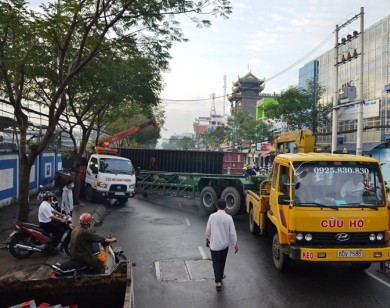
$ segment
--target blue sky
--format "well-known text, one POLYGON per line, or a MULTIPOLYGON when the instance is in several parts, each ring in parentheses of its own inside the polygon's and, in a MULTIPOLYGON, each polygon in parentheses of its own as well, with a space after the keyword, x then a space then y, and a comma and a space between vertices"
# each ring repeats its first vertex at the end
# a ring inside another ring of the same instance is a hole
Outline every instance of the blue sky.
MULTIPOLYGON (((331 34, 335 29, 336 23, 340 25, 360 12, 360 8, 365 7, 364 23, 366 28, 390 14, 389 0, 275 0, 271 1, 259 0, 232 0, 233 12, 229 19, 212 18, 212 27, 199 29, 186 18, 180 18, 185 35, 190 41, 186 43, 176 43, 171 50, 172 59, 170 63, 170 71, 163 74, 165 86, 161 96, 166 112, 166 122, 161 135, 166 138, 174 134, 193 132, 192 123, 196 117, 209 115, 212 103, 211 94, 215 93, 217 97, 223 96, 224 75, 226 75, 226 92, 231 93, 232 83, 250 71, 257 77, 266 79, 264 93, 276 93, 298 83, 298 71, 303 65, 334 46, 335 38, 331 34), (283 74, 269 81, 266 81, 298 61, 302 61, 283 74), (311 56, 301 59, 323 42, 327 42, 311 56)), ((345 35, 360 28, 359 19, 343 29, 345 35)), ((216 98, 215 103, 217 113, 223 114, 223 98, 216 98)), ((32 6, 49 1, 29 0, 32 6)), ((230 105, 226 99, 225 110, 228 113, 230 105)))

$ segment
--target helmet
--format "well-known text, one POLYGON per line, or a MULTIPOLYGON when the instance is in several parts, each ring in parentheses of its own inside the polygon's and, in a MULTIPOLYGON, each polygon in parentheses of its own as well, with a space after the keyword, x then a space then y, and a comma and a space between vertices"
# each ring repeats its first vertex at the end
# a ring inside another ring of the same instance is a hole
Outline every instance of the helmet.
POLYGON ((53 196, 51 192, 49 191, 45 191, 47 192, 44 192, 43 196, 43 200, 48 201, 48 199, 52 197, 53 196))
POLYGON ((83 225, 87 225, 91 223, 92 219, 92 215, 88 213, 84 213, 80 216, 79 221, 79 223, 83 225))

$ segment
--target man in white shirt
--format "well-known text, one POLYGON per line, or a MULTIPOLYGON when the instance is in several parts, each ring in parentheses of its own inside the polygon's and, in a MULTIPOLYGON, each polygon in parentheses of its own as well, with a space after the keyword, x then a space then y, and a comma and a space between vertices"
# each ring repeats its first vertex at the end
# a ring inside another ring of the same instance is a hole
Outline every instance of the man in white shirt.
POLYGON ((347 200, 348 202, 353 203, 357 203, 362 202, 362 198, 364 191, 364 189, 363 178, 361 174, 351 174, 351 178, 347 181, 344 184, 341 189, 340 193, 341 197, 347 200))
POLYGON ((215 278, 216 290, 220 292, 222 285, 222 280, 224 277, 224 271, 229 245, 229 239, 233 242, 235 251, 236 254, 238 250, 237 235, 232 217, 225 212, 226 202, 224 199, 219 199, 216 204, 218 211, 210 215, 208 220, 205 234, 206 238, 206 246, 210 248, 215 278))
POLYGON ((58 245, 61 240, 62 235, 65 231, 66 227, 65 222, 66 224, 65 214, 60 213, 51 207, 52 196, 50 192, 46 192, 43 197, 44 201, 40 204, 38 212, 38 218, 40 227, 48 231, 49 232, 53 233, 53 241, 51 244, 54 248, 58 245))

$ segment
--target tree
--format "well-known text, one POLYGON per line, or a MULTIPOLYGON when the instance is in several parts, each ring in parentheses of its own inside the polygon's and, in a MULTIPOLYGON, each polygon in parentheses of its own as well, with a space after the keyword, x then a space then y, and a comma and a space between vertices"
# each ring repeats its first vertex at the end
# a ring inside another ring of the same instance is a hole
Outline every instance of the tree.
POLYGON ((180 25, 173 17, 179 14, 186 14, 199 26, 210 26, 210 20, 202 20, 196 17, 203 14, 219 15, 225 17, 232 11, 228 0, 210 1, 191 1, 183 0, 163 1, 147 0, 143 1, 129 0, 120 1, 112 0, 62 0, 43 7, 45 13, 41 14, 27 9, 27 3, 23 0, 8 0, 0 2, 0 91, 1 101, 13 108, 20 136, 19 154, 21 163, 20 204, 18 219, 27 222, 29 209, 28 198, 30 170, 36 158, 46 147, 53 135, 60 118, 66 108, 68 103, 65 91, 73 79, 101 54, 110 50, 116 45, 129 44, 130 38, 143 53, 158 60, 158 66, 163 69, 168 67, 169 51, 173 42, 185 41, 180 25), (47 111, 47 128, 41 139, 27 140, 27 132, 29 125, 29 116, 26 110, 26 105, 32 102, 44 106, 47 111))
POLYGON ((324 104, 319 104, 319 99, 326 89, 320 85, 316 84, 312 81, 308 81, 307 89, 300 88, 297 86, 292 86, 282 92, 278 98, 278 103, 272 104, 265 106, 265 113, 268 119, 285 122, 290 130, 309 128, 315 133, 318 126, 323 126, 330 122, 330 116, 332 108, 332 103, 324 104))
POLYGON ((203 147, 205 147, 209 149, 219 149, 222 143, 223 144, 227 138, 229 141, 231 138, 231 130, 228 126, 224 125, 221 125, 210 131, 207 131, 201 134, 200 137, 203 142, 203 147))

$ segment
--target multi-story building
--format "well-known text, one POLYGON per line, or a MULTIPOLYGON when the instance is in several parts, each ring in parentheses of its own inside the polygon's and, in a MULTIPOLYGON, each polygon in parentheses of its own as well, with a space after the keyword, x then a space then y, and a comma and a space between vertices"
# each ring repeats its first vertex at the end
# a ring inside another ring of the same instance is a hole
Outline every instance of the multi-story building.
MULTIPOLYGON (((361 55, 361 33, 354 31, 344 37, 341 36, 336 48, 331 49, 303 67, 299 73, 299 83, 302 88, 309 78, 324 87, 326 91, 319 102, 332 102, 337 93, 337 150, 347 149, 351 154, 356 152, 357 130, 357 117, 358 101, 363 99, 363 131, 362 135, 363 153, 372 155, 383 162, 390 161, 390 113, 388 112, 390 104, 390 97, 388 93, 390 89, 390 15, 364 30, 363 35, 363 55, 361 55), (360 61, 363 56, 363 76, 360 76, 360 61), (335 81, 336 72, 338 81, 337 88, 335 90, 335 81), (363 85, 363 98, 359 97, 363 85)), ((331 144, 332 127, 318 127, 318 142, 331 144)))

